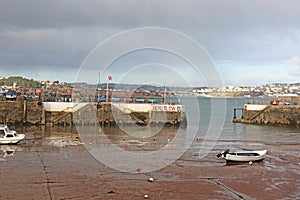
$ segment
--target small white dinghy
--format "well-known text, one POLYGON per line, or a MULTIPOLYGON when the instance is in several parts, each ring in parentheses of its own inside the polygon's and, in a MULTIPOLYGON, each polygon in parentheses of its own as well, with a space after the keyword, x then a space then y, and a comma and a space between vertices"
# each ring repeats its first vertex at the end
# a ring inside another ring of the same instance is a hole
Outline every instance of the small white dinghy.
POLYGON ((228 149, 224 151, 223 151, 216 156, 219 157, 223 158, 227 161, 247 162, 254 161, 260 161, 264 159, 266 154, 267 150, 261 150, 243 151, 231 151, 228 149))
POLYGON ((0 144, 16 144, 25 138, 25 135, 23 134, 19 134, 15 131, 9 129, 7 125, 0 124, 0 144))

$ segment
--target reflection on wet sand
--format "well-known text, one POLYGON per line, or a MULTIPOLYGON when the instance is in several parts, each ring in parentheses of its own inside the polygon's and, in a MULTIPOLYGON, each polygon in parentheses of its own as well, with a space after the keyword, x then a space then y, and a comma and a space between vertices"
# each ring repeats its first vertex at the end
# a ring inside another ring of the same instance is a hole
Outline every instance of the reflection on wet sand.
POLYGON ((154 151, 164 147, 169 144, 178 132, 178 128, 166 127, 159 128, 155 127, 143 126, 145 127, 139 127, 139 131, 132 127, 132 130, 128 129, 125 132, 117 127, 106 129, 101 130, 112 143, 117 145, 127 151, 136 151, 140 150, 149 151, 154 151), (127 135, 127 132, 132 133, 127 135))

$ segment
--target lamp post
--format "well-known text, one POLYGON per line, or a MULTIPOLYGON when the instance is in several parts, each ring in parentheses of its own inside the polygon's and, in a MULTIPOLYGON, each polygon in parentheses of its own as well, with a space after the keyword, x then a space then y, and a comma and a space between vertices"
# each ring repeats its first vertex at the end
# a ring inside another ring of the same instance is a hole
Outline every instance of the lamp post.
POLYGON ((97 102, 100 102, 100 71, 99 73, 98 85, 97 90, 98 88, 98 97, 97 102))

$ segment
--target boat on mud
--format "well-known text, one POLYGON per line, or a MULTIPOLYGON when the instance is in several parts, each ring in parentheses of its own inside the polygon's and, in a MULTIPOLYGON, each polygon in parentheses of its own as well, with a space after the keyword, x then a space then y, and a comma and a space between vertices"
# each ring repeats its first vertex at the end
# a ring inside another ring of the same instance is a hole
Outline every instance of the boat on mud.
POLYGON ((23 134, 19 134, 15 131, 14 130, 10 130, 7 125, 1 124, 0 125, 0 144, 16 144, 25 138, 25 135, 23 134))
POLYGON ((266 154, 267 150, 251 150, 243 151, 245 150, 235 151, 231 151, 228 149, 224 151, 223 151, 216 156, 219 157, 220 157, 226 160, 227 161, 245 162, 256 161, 260 161, 264 159, 266 154))

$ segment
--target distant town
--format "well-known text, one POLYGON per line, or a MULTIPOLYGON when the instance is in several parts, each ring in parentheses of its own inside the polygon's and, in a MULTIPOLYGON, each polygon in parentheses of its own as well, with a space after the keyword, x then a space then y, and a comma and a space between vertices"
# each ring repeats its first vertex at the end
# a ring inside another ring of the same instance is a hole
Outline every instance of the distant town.
MULTIPOLYGON (((72 95, 74 91, 74 88, 83 88, 92 90, 95 98, 90 99, 90 101, 97 101, 100 97, 105 98, 107 94, 111 96, 113 90, 114 96, 116 95, 120 97, 127 97, 131 95, 140 96, 158 96, 162 97, 171 96, 188 96, 211 97, 243 98, 249 98, 253 97, 258 98, 276 98, 282 96, 300 96, 300 83, 286 84, 288 83, 277 83, 258 86, 227 86, 222 88, 204 87, 170 87, 146 85, 122 84, 109 83, 95 84, 94 85, 85 83, 68 83, 56 81, 51 82, 49 81, 41 81, 23 78, 24 77, 0 77, 0 100, 12 100, 21 99, 45 101, 72 101, 72 95)), ((83 95, 78 98, 85 98, 83 95)))
POLYGON ((210 96, 214 97, 215 96, 224 95, 224 93, 226 97, 253 97, 271 98, 275 98, 281 96, 300 96, 300 83, 289 84, 285 83, 272 83, 274 84, 269 84, 258 86, 229 86, 221 88, 193 88, 191 91, 191 95, 210 96))

